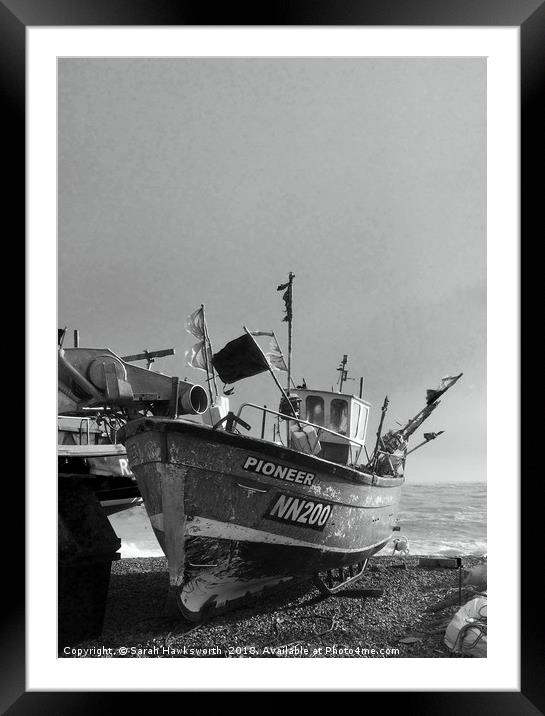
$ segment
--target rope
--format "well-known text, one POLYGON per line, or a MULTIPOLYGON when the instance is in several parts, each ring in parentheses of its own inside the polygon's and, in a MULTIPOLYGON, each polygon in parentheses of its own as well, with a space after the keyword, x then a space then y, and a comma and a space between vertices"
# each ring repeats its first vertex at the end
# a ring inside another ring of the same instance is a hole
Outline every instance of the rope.
POLYGON ((487 618, 483 612, 488 605, 484 604, 479 608, 478 612, 479 618, 468 622, 460 628, 455 642, 452 651, 457 651, 459 646, 461 653, 465 650, 470 650, 475 649, 482 639, 487 637, 487 618), (477 629, 479 632, 471 644, 464 644, 465 635, 472 629, 477 629))

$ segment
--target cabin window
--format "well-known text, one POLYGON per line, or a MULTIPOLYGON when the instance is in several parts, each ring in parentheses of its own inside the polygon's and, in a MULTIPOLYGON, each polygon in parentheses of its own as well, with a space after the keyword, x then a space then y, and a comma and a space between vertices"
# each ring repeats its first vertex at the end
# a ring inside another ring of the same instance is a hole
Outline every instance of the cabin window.
POLYGON ((321 397, 313 396, 308 396, 306 399, 306 407, 307 421, 319 425, 324 425, 324 402, 321 397))
POLYGON ((353 402, 352 407, 351 426, 352 424, 351 434, 359 438, 361 437, 361 429, 362 425, 360 404, 353 402))
POLYGON ((330 428, 343 435, 346 435, 348 430, 348 405, 345 400, 337 399, 332 399, 330 406, 330 428))
POLYGON ((360 425, 359 434, 362 440, 365 438, 367 427, 369 411, 366 406, 361 406, 361 412, 360 425))

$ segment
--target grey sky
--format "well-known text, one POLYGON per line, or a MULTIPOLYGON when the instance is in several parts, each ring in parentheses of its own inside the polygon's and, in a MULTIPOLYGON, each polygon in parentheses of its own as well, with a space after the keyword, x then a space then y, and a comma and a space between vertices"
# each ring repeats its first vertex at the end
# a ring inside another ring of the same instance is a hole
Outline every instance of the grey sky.
MULTIPOLYGON (((422 407, 425 394, 444 375, 464 372, 464 378, 448 393, 426 428, 447 430, 438 441, 415 454, 407 465, 408 480, 485 480, 485 247, 485 61, 481 59, 64 59, 59 61, 59 325, 80 328, 82 344, 109 347, 119 354, 174 346, 178 355, 155 363, 156 369, 200 382, 204 374, 184 365, 184 352, 193 341, 185 331, 185 316, 204 302, 214 348, 241 334, 243 323, 252 329, 274 329, 285 349, 287 343, 282 300, 275 287, 294 271, 294 378, 324 389, 335 385, 341 355, 347 352, 354 391, 360 375, 365 375, 365 396, 374 406, 369 436, 371 444, 384 394, 391 398, 387 424, 406 419, 422 407)), ((237 384, 235 403, 248 399, 277 407, 277 392, 270 376, 262 375, 237 384)))

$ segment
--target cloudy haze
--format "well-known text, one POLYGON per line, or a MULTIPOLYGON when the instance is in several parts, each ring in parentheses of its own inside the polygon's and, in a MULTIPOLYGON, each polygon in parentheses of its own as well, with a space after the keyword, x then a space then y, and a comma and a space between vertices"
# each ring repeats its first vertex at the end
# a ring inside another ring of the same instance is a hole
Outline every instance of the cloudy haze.
MULTIPOLYGON (((199 382, 204 374, 184 365, 184 352, 193 342, 185 330, 185 316, 205 302, 210 335, 215 349, 242 333, 243 323, 251 329, 274 329, 285 348, 287 343, 281 296, 275 289, 294 271, 294 378, 325 389, 335 385, 341 355, 349 354, 349 389, 357 391, 360 374, 365 377, 365 396, 374 406, 368 439, 371 446, 384 394, 390 398, 387 428, 419 411, 426 393, 444 375, 464 372, 464 377, 445 397, 425 428, 447 432, 408 460, 407 480, 485 480, 485 61, 481 59, 396 59, 65 59, 59 60, 59 267, 58 282, 59 326, 80 329, 82 345, 108 347, 120 355, 174 346, 177 355, 154 363, 157 370, 199 382)), ((276 407, 279 399, 270 375, 260 375, 237 385, 233 405, 246 398, 276 407)))

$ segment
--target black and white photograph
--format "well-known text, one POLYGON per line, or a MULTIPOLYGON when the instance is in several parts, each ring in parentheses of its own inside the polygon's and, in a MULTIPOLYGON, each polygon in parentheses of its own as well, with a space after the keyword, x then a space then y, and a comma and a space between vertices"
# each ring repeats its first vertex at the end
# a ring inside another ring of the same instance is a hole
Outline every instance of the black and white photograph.
POLYGON ((521 170, 536 163, 534 120, 541 112, 535 89, 545 8, 541 0, 522 0, 519 8, 425 4, 321 9, 317 6, 252 24, 254 14, 223 26, 197 12, 180 19, 163 0, 108 4, 51 0, 33 8, 26 0, 4 0, 0 5, 2 86, 14 128, 6 148, 20 153, 4 204, 14 214, 24 183, 26 252, 26 481, 7 480, 6 515, 15 523, 6 557, 1 706, 11 715, 103 712, 119 692, 371 692, 402 696, 403 708, 424 713, 529 713, 541 700, 534 614, 520 580, 537 575, 539 523, 528 511, 539 502, 520 477, 519 301, 520 222, 536 183, 520 192, 521 170))
POLYGON ((487 657, 486 188, 487 66, 485 57, 60 57, 57 66, 58 258, 58 658, 361 658, 462 659, 487 657))

